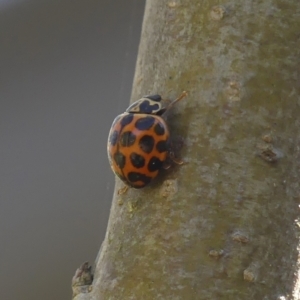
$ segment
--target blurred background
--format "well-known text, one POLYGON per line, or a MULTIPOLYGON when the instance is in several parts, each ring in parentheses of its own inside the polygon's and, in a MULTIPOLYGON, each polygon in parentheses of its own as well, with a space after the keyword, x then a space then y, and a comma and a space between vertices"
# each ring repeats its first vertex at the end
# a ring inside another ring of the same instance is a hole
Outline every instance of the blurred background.
POLYGON ((128 106, 131 90, 144 10, 144 0, 111 1, 106 0, 73 1, 59 0, 0 0, 0 141, 0 300, 34 299, 71 299, 71 279, 77 267, 85 261, 94 262, 105 234, 114 186, 114 178, 108 164, 106 150, 107 135, 113 119, 128 106))

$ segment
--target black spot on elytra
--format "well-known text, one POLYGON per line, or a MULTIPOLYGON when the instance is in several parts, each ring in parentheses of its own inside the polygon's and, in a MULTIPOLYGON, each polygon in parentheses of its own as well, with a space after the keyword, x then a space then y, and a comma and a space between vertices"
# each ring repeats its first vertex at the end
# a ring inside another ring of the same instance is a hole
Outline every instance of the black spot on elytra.
POLYGON ((165 132, 164 126, 160 123, 157 123, 154 127, 154 131, 156 134, 160 136, 164 134, 165 132))
POLYGON ((156 171, 162 168, 163 163, 160 159, 156 157, 152 157, 149 162, 148 165, 148 169, 151 173, 152 172, 156 171))
POLYGON ((135 126, 138 130, 142 130, 141 131, 150 129, 153 125, 155 121, 154 117, 150 116, 145 117, 141 118, 140 118, 136 121, 135 126))
MULTIPOLYGON (((149 183, 150 183, 150 182, 152 178, 141 173, 135 172, 129 172, 127 177, 129 182, 134 183, 138 181, 142 181, 144 184, 145 185, 149 183)), ((133 186, 135 185, 133 184, 132 184, 133 186)), ((144 186, 139 186, 142 187, 144 186)))
POLYGON ((133 152, 133 153, 130 154, 130 160, 133 166, 137 168, 141 168, 145 165, 145 161, 144 157, 138 154, 133 152))
POLYGON ((168 145, 166 141, 160 141, 156 144, 156 148, 159 153, 166 152, 168 149, 168 145))
POLYGON ((128 114, 126 115, 121 119, 120 123, 122 127, 123 127, 131 123, 133 119, 134 115, 132 114, 128 114))
POLYGON ((161 101, 161 96, 157 94, 153 95, 148 95, 143 97, 146 98, 147 98, 154 101, 159 102, 161 101))
POLYGON ((144 135, 140 140, 139 142, 139 146, 142 150, 143 152, 147 153, 151 153, 154 147, 155 141, 153 137, 148 135, 144 135))
POLYGON ((117 132, 116 130, 112 132, 109 137, 109 143, 113 146, 115 146, 117 142, 118 138, 118 130, 117 132))
POLYGON ((116 152, 113 157, 114 159, 114 160, 119 168, 122 169, 124 168, 126 162, 126 158, 122 153, 118 152, 116 152))
POLYGON ((123 132, 120 138, 120 144, 124 147, 128 147, 134 144, 134 143, 136 139, 136 137, 133 133, 129 131, 124 131, 126 132, 123 132))

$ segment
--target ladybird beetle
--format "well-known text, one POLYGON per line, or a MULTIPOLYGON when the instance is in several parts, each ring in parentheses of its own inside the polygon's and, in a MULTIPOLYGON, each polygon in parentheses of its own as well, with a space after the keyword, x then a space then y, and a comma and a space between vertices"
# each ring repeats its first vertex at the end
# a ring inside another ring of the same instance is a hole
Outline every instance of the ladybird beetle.
POLYGON ((113 171, 126 185, 125 190, 129 187, 138 188, 142 188, 151 182, 158 174, 162 167, 167 167, 168 158, 179 164, 183 162, 176 161, 171 147, 169 130, 166 122, 161 116, 176 103, 185 97, 188 94, 184 91, 177 99, 166 106, 163 106, 161 95, 151 95, 145 96, 135 102, 128 107, 124 113, 116 117, 109 132, 107 148, 109 161, 111 167, 113 171))

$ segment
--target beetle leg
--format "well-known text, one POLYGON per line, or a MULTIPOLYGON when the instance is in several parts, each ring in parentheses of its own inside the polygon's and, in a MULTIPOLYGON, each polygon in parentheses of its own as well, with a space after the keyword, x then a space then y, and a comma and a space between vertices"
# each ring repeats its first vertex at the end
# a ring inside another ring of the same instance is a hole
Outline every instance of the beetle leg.
POLYGON ((182 147, 184 143, 184 141, 182 138, 178 137, 177 136, 176 142, 174 139, 170 141, 168 153, 168 161, 172 162, 178 165, 180 165, 184 164, 184 161, 180 158, 175 155, 177 154, 182 147))
POLYGON ((182 165, 184 162, 182 159, 175 157, 175 155, 173 151, 170 151, 169 153, 169 157, 175 164, 182 165))
POLYGON ((167 159, 163 164, 163 169, 167 170, 168 169, 171 167, 171 164, 169 159, 167 159))
POLYGON ((129 187, 126 185, 124 186, 118 190, 118 195, 120 195, 124 194, 128 191, 129 187))

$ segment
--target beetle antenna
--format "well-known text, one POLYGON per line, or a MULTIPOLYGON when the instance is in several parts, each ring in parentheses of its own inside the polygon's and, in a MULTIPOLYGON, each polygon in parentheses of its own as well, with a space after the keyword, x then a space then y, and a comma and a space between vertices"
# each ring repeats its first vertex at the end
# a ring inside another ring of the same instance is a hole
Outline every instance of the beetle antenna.
POLYGON ((175 104, 187 96, 189 94, 185 91, 183 91, 179 97, 175 100, 169 104, 166 110, 168 110, 175 104))

